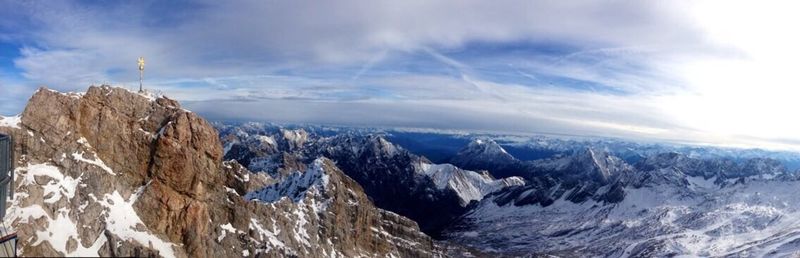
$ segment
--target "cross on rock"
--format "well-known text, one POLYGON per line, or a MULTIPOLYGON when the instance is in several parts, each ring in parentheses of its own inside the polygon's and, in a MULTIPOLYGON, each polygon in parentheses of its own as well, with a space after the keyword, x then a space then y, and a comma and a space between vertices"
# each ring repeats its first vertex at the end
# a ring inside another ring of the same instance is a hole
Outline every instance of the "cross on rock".
POLYGON ((140 86, 139 91, 140 93, 144 92, 143 89, 143 73, 144 69, 145 61, 143 57, 139 57, 138 62, 138 68, 140 72, 140 86))

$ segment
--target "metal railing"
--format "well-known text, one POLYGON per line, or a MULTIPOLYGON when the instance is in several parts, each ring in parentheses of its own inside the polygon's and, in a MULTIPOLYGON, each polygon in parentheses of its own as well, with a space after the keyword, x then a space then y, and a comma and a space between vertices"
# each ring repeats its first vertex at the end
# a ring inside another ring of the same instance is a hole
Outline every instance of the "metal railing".
POLYGON ((11 137, 7 135, 0 134, 0 220, 3 220, 6 214, 6 200, 13 198, 13 182, 14 158, 13 141, 11 137))
POLYGON ((13 177, 14 173, 14 148, 13 139, 7 135, 0 134, 0 221, 2 221, 2 227, 0 227, 0 257, 16 257, 17 248, 17 234, 9 228, 5 221, 6 210, 7 206, 7 200, 13 199, 13 185, 14 181, 13 177))

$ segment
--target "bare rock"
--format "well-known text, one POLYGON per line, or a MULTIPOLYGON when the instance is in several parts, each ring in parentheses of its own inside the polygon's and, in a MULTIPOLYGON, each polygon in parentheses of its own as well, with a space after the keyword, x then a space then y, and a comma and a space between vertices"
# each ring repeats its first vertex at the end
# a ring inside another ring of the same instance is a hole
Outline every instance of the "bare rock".
MULTIPOLYGON (((61 93, 42 88, 33 95, 22 115, 19 128, 0 127, 0 133, 11 134, 15 140, 16 165, 15 192, 7 218, 18 232, 22 256, 59 256, 216 257, 256 256, 263 257, 326 257, 331 255, 381 257, 392 255, 406 257, 433 257, 442 255, 437 246, 409 219, 376 208, 357 183, 345 175, 328 159, 317 165, 328 180, 326 185, 297 199, 282 198, 268 202, 247 200, 242 196, 284 183, 263 174, 253 173, 235 162, 222 162, 223 151, 217 131, 206 121, 194 113, 182 109, 177 101, 107 86, 91 86, 85 94, 61 93)), ((280 174, 287 178, 313 167, 289 156, 280 174)), ((295 146, 303 145, 306 132, 286 131, 284 136, 295 146)))

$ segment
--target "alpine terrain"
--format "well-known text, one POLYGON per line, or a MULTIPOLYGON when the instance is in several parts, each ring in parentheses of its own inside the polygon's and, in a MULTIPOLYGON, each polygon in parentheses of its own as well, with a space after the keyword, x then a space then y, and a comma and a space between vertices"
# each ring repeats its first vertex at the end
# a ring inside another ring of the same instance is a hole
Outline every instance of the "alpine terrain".
POLYGON ((0 256, 59 257, 148 257, 385 258, 722 257, 727 258, 800 257, 800 119, 800 77, 796 76, 800 50, 798 1, 554 1, 550 0, 324 1, 151 1, 0 1, 0 205, 0 256))
POLYGON ((168 98, 130 92, 122 88, 92 86, 86 93, 59 93, 42 87, 33 95, 20 116, 1 119, 0 132, 14 136, 16 146, 15 193, 6 219, 19 234, 19 256, 141 256, 186 257, 432 257, 442 256, 442 251, 432 239, 419 230, 416 222, 395 213, 375 207, 363 188, 328 158, 319 157, 280 164, 281 176, 252 172, 235 161, 223 161, 223 147, 215 129, 201 117, 180 107, 179 103, 168 98))
POLYGON ((790 168, 797 155, 762 151, 638 144, 610 140, 575 139, 565 140, 542 136, 528 138, 486 134, 413 133, 383 129, 209 122, 169 98, 107 86, 91 86, 86 93, 62 93, 44 88, 37 90, 20 116, 0 118, 0 132, 15 137, 15 188, 6 219, 19 235, 19 255, 29 256, 280 257, 498 257, 543 256, 571 257, 752 256, 792 256, 800 254, 800 200, 795 193, 800 186, 800 176, 790 168), (411 143, 417 138, 461 145, 454 149, 421 148, 424 142, 410 144, 411 150, 391 141, 411 143), (440 162, 434 162, 414 150, 440 157, 440 162))
MULTIPOLYGON (((241 124, 217 124, 226 149, 225 156, 239 161, 253 171, 261 171, 278 178, 282 171, 273 168, 318 156, 328 157, 366 189, 366 193, 378 206, 416 220, 428 234, 442 241, 492 256, 526 256, 551 255, 561 257, 655 257, 685 255, 694 256, 795 256, 800 248, 800 225, 796 221, 800 199, 793 194, 800 185, 798 174, 787 168, 798 155, 762 151, 632 144, 624 142, 584 140, 564 141, 538 136, 531 141, 507 140, 506 136, 481 135, 473 136, 429 134, 425 137, 454 138, 474 137, 459 150, 451 153, 450 163, 436 164, 388 141, 392 138, 403 140, 405 132, 377 129, 349 129, 245 123, 241 124), (504 140, 504 144, 521 153, 537 152, 538 159, 519 160, 494 139, 504 140)), ((463 252, 454 256, 469 256, 463 252)))

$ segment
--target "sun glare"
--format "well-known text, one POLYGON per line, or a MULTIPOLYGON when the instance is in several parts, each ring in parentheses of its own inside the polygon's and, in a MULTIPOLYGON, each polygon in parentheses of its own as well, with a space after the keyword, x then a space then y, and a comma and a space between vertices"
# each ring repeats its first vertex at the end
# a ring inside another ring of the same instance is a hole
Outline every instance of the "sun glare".
POLYGON ((690 127, 725 139, 745 136, 766 139, 800 139, 800 121, 794 118, 795 111, 800 110, 800 102, 798 102, 800 81, 796 74, 797 61, 800 57, 800 39, 792 27, 800 23, 800 17, 793 12, 800 5, 796 2, 771 2, 766 6, 762 2, 726 1, 702 2, 695 7, 693 15, 709 40, 723 48, 725 53, 689 58, 677 73, 689 84, 689 91, 681 94, 665 97, 661 100, 666 112, 690 127))

